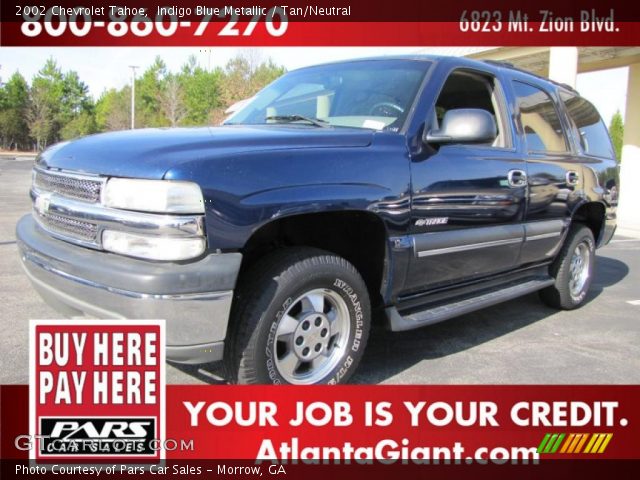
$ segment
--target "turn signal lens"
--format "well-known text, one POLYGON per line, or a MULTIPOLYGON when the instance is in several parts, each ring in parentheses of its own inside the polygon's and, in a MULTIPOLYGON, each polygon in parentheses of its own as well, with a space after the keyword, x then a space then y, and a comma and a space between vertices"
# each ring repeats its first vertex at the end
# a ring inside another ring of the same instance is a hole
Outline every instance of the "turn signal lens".
POLYGON ((177 261, 189 259, 199 256, 205 252, 205 239, 201 237, 188 238, 180 237, 165 237, 141 235, 118 231, 110 230, 105 230, 102 235, 102 245, 105 250, 124 255, 151 260, 172 261, 177 261))

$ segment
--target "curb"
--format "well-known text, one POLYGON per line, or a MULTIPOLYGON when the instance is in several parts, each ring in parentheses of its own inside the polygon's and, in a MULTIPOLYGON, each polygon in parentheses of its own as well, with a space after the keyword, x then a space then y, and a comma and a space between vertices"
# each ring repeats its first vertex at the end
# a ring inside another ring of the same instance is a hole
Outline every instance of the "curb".
POLYGON ((637 226, 633 226, 618 227, 615 233, 614 238, 619 237, 628 237, 638 239, 640 239, 640 226, 635 227, 637 226))
POLYGON ((36 155, 20 155, 4 154, 0 154, 0 160, 4 160, 23 161, 34 161, 36 157, 36 155))

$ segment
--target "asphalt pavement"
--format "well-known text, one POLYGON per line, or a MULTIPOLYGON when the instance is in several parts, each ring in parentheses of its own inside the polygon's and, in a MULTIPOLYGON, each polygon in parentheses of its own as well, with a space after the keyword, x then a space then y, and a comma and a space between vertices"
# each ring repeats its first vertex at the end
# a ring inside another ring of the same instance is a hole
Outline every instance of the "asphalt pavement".
MULTIPOLYGON (((409 332, 391 333, 380 329, 373 332, 363 360, 352 381, 356 383, 435 384, 640 384, 640 238, 615 237, 611 244, 599 251, 594 282, 586 305, 576 311, 556 311, 543 305, 534 294, 432 326, 409 332)), ((16 221, 30 210, 29 189, 33 159, 0 158, 0 384, 28 383, 28 320, 62 318, 41 300, 31 287, 20 266, 14 233, 16 221)), ((219 365, 212 364, 200 367, 167 366, 167 383, 224 383, 219 365)))

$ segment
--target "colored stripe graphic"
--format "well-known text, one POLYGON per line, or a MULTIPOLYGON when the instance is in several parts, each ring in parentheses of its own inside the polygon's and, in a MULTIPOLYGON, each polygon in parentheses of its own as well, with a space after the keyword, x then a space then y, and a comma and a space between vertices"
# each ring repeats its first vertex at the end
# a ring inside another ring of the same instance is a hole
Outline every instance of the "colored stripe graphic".
POLYGON ((582 434, 581 438, 578 444, 577 444, 573 453, 580 453, 582 448, 586 441, 589 436, 589 434, 582 434))
POLYGON ((576 434, 570 434, 566 441, 563 445, 562 448, 559 453, 563 453, 561 454, 567 453, 567 451, 570 445, 573 443, 576 436, 576 434))
POLYGON ((558 449, 562 443, 562 441, 565 437, 565 434, 563 433, 559 435, 555 443, 551 449, 549 453, 556 453, 558 449))
POLYGON ((551 450, 558 436, 558 434, 552 434, 551 437, 547 443, 547 444, 543 452, 544 453, 551 453, 551 450))
POLYGON ((593 434, 587 444, 584 450, 584 453, 590 453, 592 447, 596 441, 599 436, 598 434, 593 434))
POLYGON ((602 454, 606 449, 613 435, 612 433, 597 433, 591 434, 585 433, 579 434, 573 433, 569 434, 561 433, 546 433, 537 449, 537 453, 555 454, 553 453, 568 454, 577 454, 581 453, 588 454, 602 454))
POLYGON ((610 434, 606 434, 606 438, 605 439, 600 447, 599 451, 598 449, 598 454, 600 454, 604 452, 608 445, 613 435, 612 433, 608 433, 610 434))
POLYGON ((574 438, 570 445, 568 446, 567 453, 577 453, 579 452, 582 445, 588 436, 588 434, 574 434, 574 438))
POLYGON ((543 453, 544 452, 544 448, 548 441, 551 436, 551 434, 547 433, 543 438, 537 449, 538 454, 539 453, 543 453))

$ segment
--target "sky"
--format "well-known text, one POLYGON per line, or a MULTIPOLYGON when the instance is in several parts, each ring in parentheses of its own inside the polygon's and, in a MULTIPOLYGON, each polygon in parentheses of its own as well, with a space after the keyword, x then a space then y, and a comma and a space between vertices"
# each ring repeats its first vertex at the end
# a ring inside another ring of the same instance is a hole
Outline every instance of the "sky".
MULTIPOLYGON (((98 98, 105 89, 121 87, 130 82, 131 76, 130 64, 139 66, 141 72, 151 64, 157 55, 161 56, 170 70, 177 71, 186 61, 190 55, 195 55, 200 65, 208 69, 225 65, 229 59, 244 51, 240 48, 219 47, 213 48, 178 47, 139 47, 135 48, 109 47, 96 48, 92 47, 16 48, 0 47, 0 78, 5 80, 18 70, 29 82, 49 58, 54 58, 63 71, 75 70, 87 85, 94 98, 98 98)), ((261 59, 271 58, 276 63, 284 66, 289 70, 320 63, 344 59, 395 54, 410 54, 427 50, 423 47, 275 47, 258 49, 261 59)), ((597 107, 607 124, 617 109, 624 115, 627 81, 627 68, 616 69, 577 75, 577 90, 597 107)), ((454 49, 436 49, 432 53, 448 53, 454 49)), ((461 54, 465 49, 457 49, 461 54)))

